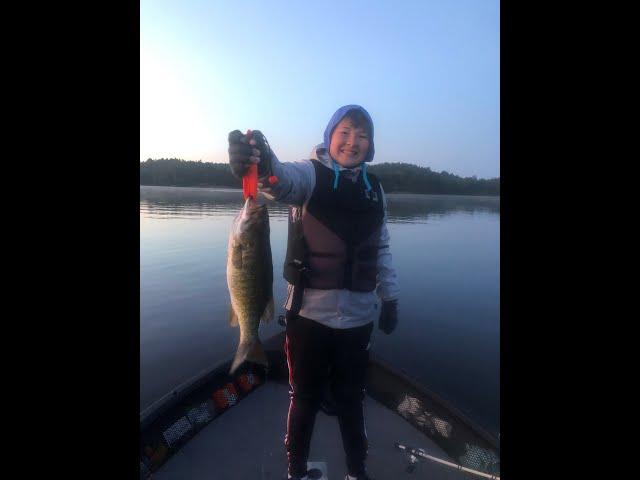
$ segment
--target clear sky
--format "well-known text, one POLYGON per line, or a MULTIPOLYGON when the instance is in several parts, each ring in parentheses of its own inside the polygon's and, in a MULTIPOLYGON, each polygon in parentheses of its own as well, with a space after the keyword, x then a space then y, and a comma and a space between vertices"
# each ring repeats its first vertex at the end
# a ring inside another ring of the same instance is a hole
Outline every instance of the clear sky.
POLYGON ((499 0, 332 0, 322 1, 140 0, 140 80, 140 160, 163 158, 227 162, 227 134, 232 130, 260 129, 282 162, 306 158, 315 144, 321 143, 324 130, 335 109, 351 102, 366 107, 375 124, 375 162, 407 162, 459 175, 489 178, 500 176, 499 0))

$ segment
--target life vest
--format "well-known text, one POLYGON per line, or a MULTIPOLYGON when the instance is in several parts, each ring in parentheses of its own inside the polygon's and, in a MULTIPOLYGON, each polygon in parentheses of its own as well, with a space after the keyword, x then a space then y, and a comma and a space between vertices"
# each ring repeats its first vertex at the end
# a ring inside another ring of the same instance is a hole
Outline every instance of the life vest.
POLYGON ((380 236, 384 215, 382 193, 379 181, 375 175, 367 174, 371 188, 367 190, 361 170, 355 182, 350 177, 351 171, 342 170, 338 176, 337 188, 333 189, 336 173, 313 158, 316 177, 315 187, 307 204, 300 209, 290 208, 287 251, 284 268, 284 278, 295 287, 322 289, 346 289, 358 292, 370 292, 376 289, 377 275, 377 262, 380 236))

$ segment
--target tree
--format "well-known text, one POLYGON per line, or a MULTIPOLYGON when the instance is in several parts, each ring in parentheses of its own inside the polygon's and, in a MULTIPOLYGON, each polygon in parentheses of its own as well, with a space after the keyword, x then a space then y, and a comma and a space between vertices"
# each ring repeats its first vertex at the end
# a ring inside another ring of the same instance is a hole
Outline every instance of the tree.
MULTIPOLYGON (((500 195, 500 178, 480 179, 475 176, 462 178, 446 171, 436 173, 429 168, 406 163, 383 163, 370 166, 369 171, 379 178, 386 192, 397 192, 433 194, 482 195, 500 195)), ((150 159, 140 163, 140 185, 218 187, 241 188, 241 182, 233 176, 228 164, 181 160, 176 158, 168 159, 161 158, 156 160, 150 159)))

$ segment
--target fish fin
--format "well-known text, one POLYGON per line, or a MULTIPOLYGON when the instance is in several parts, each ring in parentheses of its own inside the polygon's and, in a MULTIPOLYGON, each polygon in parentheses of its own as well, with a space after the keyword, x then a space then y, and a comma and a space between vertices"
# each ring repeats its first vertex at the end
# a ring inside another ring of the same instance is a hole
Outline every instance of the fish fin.
POLYGON ((230 369, 229 374, 232 375, 236 371, 238 367, 246 361, 264 365, 266 367, 268 367, 268 360, 265 352, 260 340, 256 338, 253 342, 243 342, 239 344, 238 348, 230 369))
POLYGON ((274 301, 272 296, 267 303, 267 304, 263 313, 260 319, 261 322, 266 323, 273 319, 274 315, 274 301))
POLYGON ((234 310, 232 305, 230 306, 229 315, 229 324, 234 327, 239 325, 238 317, 237 316, 234 310))

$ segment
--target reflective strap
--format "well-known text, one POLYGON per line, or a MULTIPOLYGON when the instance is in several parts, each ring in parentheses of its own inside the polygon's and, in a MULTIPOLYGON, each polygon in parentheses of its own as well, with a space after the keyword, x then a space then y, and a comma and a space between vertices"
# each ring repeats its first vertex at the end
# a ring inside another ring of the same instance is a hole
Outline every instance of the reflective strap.
POLYGON ((365 163, 363 163, 362 169, 363 175, 363 179, 366 186, 366 188, 368 191, 372 190, 372 188, 367 176, 367 164, 365 163))
POLYGON ((333 188, 335 191, 337 189, 339 176, 340 172, 339 168, 336 162, 334 160, 333 167, 335 173, 335 177, 334 181, 333 188))

